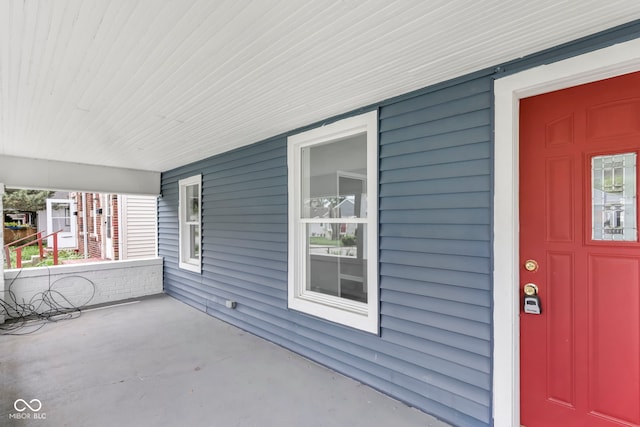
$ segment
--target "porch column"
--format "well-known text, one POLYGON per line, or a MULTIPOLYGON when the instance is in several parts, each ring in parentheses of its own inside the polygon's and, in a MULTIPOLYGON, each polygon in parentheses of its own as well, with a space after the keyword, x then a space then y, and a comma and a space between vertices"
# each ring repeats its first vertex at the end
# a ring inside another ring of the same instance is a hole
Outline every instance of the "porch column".
MULTIPOLYGON (((0 299, 5 300, 4 274, 4 264, 5 266, 4 257, 4 249, 0 253, 0 299)), ((0 213, 2 213, 3 222, 0 228, 0 241, 2 242, 2 246, 4 246, 4 240, 3 236, 4 230, 4 215, 3 208, 2 197, 4 193, 4 184, 0 183, 0 213)), ((0 324, 4 323, 4 315, 0 311, 0 324)))

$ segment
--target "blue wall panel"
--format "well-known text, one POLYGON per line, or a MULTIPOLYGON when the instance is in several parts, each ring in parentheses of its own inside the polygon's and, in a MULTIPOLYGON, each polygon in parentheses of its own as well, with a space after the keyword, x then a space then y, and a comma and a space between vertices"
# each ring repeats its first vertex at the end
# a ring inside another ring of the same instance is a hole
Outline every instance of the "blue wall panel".
POLYGON ((492 261, 491 251, 493 156, 492 131, 492 81, 500 76, 640 36, 640 23, 636 22, 573 43, 466 76, 371 106, 379 110, 379 210, 380 336, 358 331, 287 309, 287 171, 286 134, 163 173, 159 213, 159 254, 164 257, 165 292, 211 315, 292 350, 458 426, 491 426, 492 261), (197 274, 178 269, 178 180, 199 173, 203 174, 203 273, 197 274), (239 302, 236 310, 226 309, 224 302, 229 299, 239 302))
POLYGON ((295 351, 459 426, 489 425, 490 421, 490 245, 491 167, 490 128, 491 78, 485 77, 401 101, 379 106, 380 152, 380 244, 381 332, 380 337, 287 310, 287 182, 286 135, 207 159, 163 174, 160 204, 160 255, 165 258, 165 292, 210 314, 295 351), (198 173, 202 173, 203 275, 178 270, 178 180, 198 173), (223 303, 228 299, 239 302, 236 310, 228 310, 223 303))

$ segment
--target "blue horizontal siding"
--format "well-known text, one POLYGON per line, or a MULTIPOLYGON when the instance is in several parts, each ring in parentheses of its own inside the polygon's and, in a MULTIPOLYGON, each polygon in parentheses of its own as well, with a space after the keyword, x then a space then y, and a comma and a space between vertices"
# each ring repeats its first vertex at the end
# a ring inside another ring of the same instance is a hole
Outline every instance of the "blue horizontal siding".
POLYGON ((411 195, 442 194, 450 194, 476 192, 487 192, 491 190, 492 184, 489 176, 471 176, 467 177, 449 178, 430 180, 418 180, 393 183, 385 183, 381 192, 381 197, 390 196, 389 197, 411 195))
POLYGON ((457 168, 451 168, 449 164, 418 166, 393 170, 386 170, 380 173, 380 183, 383 184, 397 182, 404 182, 414 176, 418 177, 422 180, 474 176, 480 176, 490 174, 492 168, 490 159, 482 159, 478 160, 473 160, 456 162, 457 168))
POLYGON ((476 290, 462 287, 458 287, 421 280, 405 279, 391 276, 381 278, 380 286, 383 291, 386 289, 393 289, 401 285, 405 293, 409 295, 415 295, 428 296, 442 300, 456 301, 488 307, 491 302, 491 296, 489 291, 480 289, 476 290))
MULTIPOLYGON (((492 94, 487 90, 474 95, 455 99, 450 99, 446 102, 428 106, 430 107, 416 109, 412 111, 406 111, 400 115, 391 116, 387 114, 380 124, 380 132, 389 134, 393 130, 403 130, 416 125, 423 125, 428 122, 433 124, 429 132, 432 132, 449 122, 443 119, 453 119, 453 121, 469 113, 473 113, 471 117, 482 116, 486 116, 486 114, 477 114, 485 109, 487 105, 490 105, 492 94)), ((474 122, 472 120, 465 123, 465 127, 474 122)))
POLYGON ((456 167, 457 163, 462 161, 482 159, 490 159, 492 152, 488 139, 486 142, 462 145, 450 148, 422 151, 384 158, 380 159, 380 168, 382 172, 392 169, 399 169, 439 164, 447 164, 451 167, 456 167))
POLYGON ((428 99, 422 96, 417 96, 402 100, 401 102, 396 102, 389 105, 385 105, 379 116, 383 120, 406 114, 410 114, 414 111, 438 105, 446 105, 453 101, 466 98, 475 94, 484 93, 490 93, 492 89, 492 83, 490 79, 480 78, 476 79, 470 79, 465 81, 455 82, 455 84, 445 84, 441 87, 432 89, 427 89, 428 99))
POLYGON ((445 254, 476 257, 477 256, 484 257, 490 250, 490 243, 485 241, 455 240, 448 240, 436 239, 403 237, 390 235, 380 238, 380 248, 383 250, 409 250, 413 252, 432 253, 445 254))
POLYGON ((423 152, 458 146, 465 146, 487 141, 489 137, 486 126, 474 127, 476 128, 458 130, 444 134, 421 137, 383 145, 380 150, 380 157, 384 158, 406 154, 414 153, 417 149, 423 152))
POLYGON ((485 258, 479 257, 474 257, 460 256, 448 254, 438 254, 407 251, 409 250, 397 251, 384 250, 380 259, 382 264, 390 264, 404 266, 408 266, 431 267, 446 270, 463 271, 486 274, 490 273, 485 258))
POLYGON ((386 211, 381 214, 381 221, 391 223, 429 224, 490 224, 490 219, 486 209, 455 209, 434 209, 430 210, 424 209, 402 210, 390 210, 386 211))
POLYGON ((300 353, 457 425, 473 426, 490 424, 490 225, 491 217, 490 80, 486 78, 380 107, 380 213, 380 284, 381 334, 375 336, 287 309, 287 186, 286 137, 277 138, 223 154, 163 174, 159 214, 159 253, 165 257, 165 288, 169 294, 201 310, 300 353), (178 270, 178 232, 177 215, 178 179, 202 173, 202 275, 178 270), (223 303, 228 299, 239 302, 236 310, 228 310, 223 303))
POLYGON ((455 194, 442 194, 430 195, 418 198, 409 196, 389 196, 380 199, 380 206, 382 210, 399 209, 412 209, 435 208, 439 209, 460 208, 489 208, 491 201, 487 199, 488 194, 485 192, 476 192, 474 193, 467 193, 463 199, 455 194))
POLYGON ((380 336, 372 335, 287 309, 287 190, 286 135, 206 159, 162 174, 162 195, 159 205, 159 254, 165 258, 164 278, 166 292, 183 302, 352 377, 457 426, 491 426, 491 323, 492 293, 491 276, 492 178, 492 78, 637 37, 640 21, 601 34, 447 82, 376 105, 379 112, 379 232, 380 336), (203 274, 199 275, 178 269, 178 180, 199 173, 203 174, 203 274), (239 302, 236 310, 228 310, 223 303, 229 299, 239 302))
MULTIPOLYGON (((415 139, 418 135, 422 138, 449 133, 482 126, 487 126, 491 124, 491 116, 490 109, 475 111, 463 114, 459 116, 451 116, 438 121, 433 122, 429 121, 402 128, 398 128, 385 132, 381 132, 380 139, 381 144, 385 144, 391 141, 408 140, 415 139)), ((393 118, 388 119, 393 121, 393 118)))
MULTIPOLYGON (((383 317, 383 328, 390 330, 401 330, 411 336, 419 337, 427 341, 433 342, 470 352, 478 354, 482 356, 489 357, 491 353, 491 346, 487 341, 482 339, 453 333, 449 331, 431 326, 389 316, 383 317)), ((489 379, 483 376, 484 381, 489 379)), ((487 383, 485 388, 489 388, 487 383)))
MULTIPOLYGON (((386 314, 381 318, 383 319, 387 316, 430 326, 457 334, 452 336, 464 337, 468 336, 482 339, 489 340, 491 331, 489 325, 466 319, 426 311, 409 307, 405 304, 398 304, 382 302, 381 307, 386 314)), ((414 348, 429 344, 417 339, 409 348, 414 348)), ((482 358, 478 358, 478 365, 489 366, 482 363, 482 358)), ((452 371, 449 375, 456 375, 452 371)), ((397 332, 403 333, 401 330, 397 332)))
POLYGON ((469 225, 465 227, 460 227, 459 225, 443 224, 412 224, 410 227, 404 224, 393 223, 389 224, 384 224, 380 226, 380 232, 381 236, 391 236, 411 238, 424 238, 450 240, 477 240, 488 241, 490 237, 490 227, 483 225, 469 225))
POLYGON ((384 338, 398 346, 429 355, 448 363, 429 362, 443 375, 462 381, 481 397, 475 404, 486 403, 486 408, 475 407, 475 412, 456 409, 460 414, 475 417, 475 422, 490 423, 491 359, 491 199, 492 195, 491 84, 489 78, 481 78, 381 108, 380 141, 380 254, 381 318, 384 338))

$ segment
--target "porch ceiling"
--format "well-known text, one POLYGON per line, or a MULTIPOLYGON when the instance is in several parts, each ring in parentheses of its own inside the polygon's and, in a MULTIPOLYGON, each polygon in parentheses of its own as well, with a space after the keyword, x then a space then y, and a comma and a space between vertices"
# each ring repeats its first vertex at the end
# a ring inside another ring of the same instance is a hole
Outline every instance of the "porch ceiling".
POLYGON ((336 0, 307 1, 247 0, 110 0, 86 1, 10 0, 0 2, 0 155, 64 161, 156 171, 163 171, 429 85, 503 62, 640 18, 640 3, 636 0, 541 0, 533 2, 529 0, 429 0, 374 1, 336 0))

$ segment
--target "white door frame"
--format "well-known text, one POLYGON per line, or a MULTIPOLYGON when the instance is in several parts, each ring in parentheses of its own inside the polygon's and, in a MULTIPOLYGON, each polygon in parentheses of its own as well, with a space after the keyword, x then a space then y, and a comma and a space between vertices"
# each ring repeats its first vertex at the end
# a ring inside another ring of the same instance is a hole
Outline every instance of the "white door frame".
POLYGON ((493 414, 495 427, 510 427, 520 425, 520 400, 519 305, 518 285, 519 281, 519 173, 518 169, 519 99, 640 70, 640 38, 560 61, 527 70, 496 80, 494 86, 495 104, 494 117, 495 121, 494 190, 494 268, 493 273, 494 283, 493 334, 494 338, 493 361, 493 414))
MULTIPOLYGON (((77 225, 76 223, 77 219, 74 213, 76 211, 75 202, 71 199, 46 199, 47 232, 44 234, 50 234, 58 230, 53 230, 53 204, 69 204, 69 232, 64 231, 58 234, 57 239, 57 248, 62 249, 77 248, 77 225)), ((47 239, 47 246, 52 248, 53 242, 53 236, 49 236, 47 239)))

